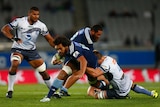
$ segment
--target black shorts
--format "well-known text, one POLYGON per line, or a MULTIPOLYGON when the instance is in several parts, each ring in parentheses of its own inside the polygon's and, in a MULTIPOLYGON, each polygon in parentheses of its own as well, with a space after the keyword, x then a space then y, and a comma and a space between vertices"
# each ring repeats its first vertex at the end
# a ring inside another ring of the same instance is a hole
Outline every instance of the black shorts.
POLYGON ((23 56, 26 61, 30 61, 38 59, 42 58, 41 57, 37 51, 38 50, 26 50, 13 48, 11 50, 12 53, 17 52, 23 55, 23 56))

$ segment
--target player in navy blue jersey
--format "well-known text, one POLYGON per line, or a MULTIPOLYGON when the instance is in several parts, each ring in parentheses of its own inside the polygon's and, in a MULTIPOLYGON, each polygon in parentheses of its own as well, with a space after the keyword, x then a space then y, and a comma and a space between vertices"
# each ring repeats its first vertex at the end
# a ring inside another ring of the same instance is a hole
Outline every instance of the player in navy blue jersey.
MULTIPOLYGON (((95 25, 91 27, 86 27, 79 30, 72 36, 70 40, 73 41, 80 43, 80 44, 85 46, 89 48, 90 50, 94 50, 93 44, 99 40, 103 32, 102 26, 100 25, 95 25)), ((71 96, 68 93, 68 89, 70 88, 72 84, 70 84, 70 79, 73 80, 71 79, 76 77, 72 75, 71 75, 67 82, 65 82, 63 86, 60 90, 60 93, 58 93, 62 96, 71 96)), ((97 81, 97 78, 94 77, 89 75, 90 74, 86 73, 89 83, 91 86, 95 86, 100 88, 104 88, 103 85, 104 87, 104 82, 100 81, 97 81)), ((60 62, 56 60, 55 59, 57 58, 53 57, 54 60, 51 61, 52 65, 53 64, 61 63, 61 59, 60 62)), ((109 82, 102 76, 99 76, 101 77, 97 77, 101 79, 99 80, 104 80, 106 84, 107 83, 109 82)))
POLYGON ((80 43, 84 45, 90 49, 90 50, 94 50, 93 43, 98 41, 101 36, 103 32, 102 26, 100 25, 93 25, 95 26, 90 27, 92 28, 86 27, 77 31, 70 40, 80 43))
MULTIPOLYGON (((90 50, 94 50, 94 47, 93 46, 94 42, 97 42, 101 36, 103 32, 102 26, 100 25, 95 25, 91 27, 86 27, 79 30, 74 34, 70 40, 73 41, 80 43, 80 44, 85 46, 89 48, 90 50)), ((60 95, 65 96, 71 96, 69 95, 67 90, 71 87, 70 80, 70 79, 73 80, 71 79, 76 77, 72 75, 71 75, 67 82, 66 81, 63 87, 62 87, 60 91, 60 95)), ((90 85, 96 85, 97 78, 95 78, 86 73, 89 81, 90 85)), ((56 64, 61 63, 61 60, 54 60, 56 59, 54 55, 53 58, 51 62, 52 64, 56 64)), ((104 77, 103 79, 105 79, 104 77)))
POLYGON ((60 36, 56 38, 55 37, 54 45, 55 43, 55 48, 61 57, 65 57, 64 65, 63 67, 56 78, 54 80, 49 92, 48 92, 47 96, 40 100, 42 102, 46 102, 50 101, 51 96, 53 95, 57 98, 56 94, 54 94, 62 85, 65 79, 66 78, 70 75, 75 76, 75 78, 70 79, 70 84, 73 84, 84 75, 85 72, 87 67, 96 68, 97 66, 97 59, 95 55, 93 54, 92 50, 91 50, 87 47, 76 42, 71 41, 65 37, 64 36, 60 36), (73 63, 68 63, 68 62, 72 62, 73 63), (74 63, 74 66, 71 64, 74 63))

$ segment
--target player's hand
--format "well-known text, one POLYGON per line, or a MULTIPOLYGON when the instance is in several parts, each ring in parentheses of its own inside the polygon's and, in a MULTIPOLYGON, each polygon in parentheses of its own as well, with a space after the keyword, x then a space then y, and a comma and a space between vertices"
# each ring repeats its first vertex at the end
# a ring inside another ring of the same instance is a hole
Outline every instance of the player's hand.
POLYGON ((63 62, 61 60, 57 59, 52 62, 53 65, 62 64, 63 62))
POLYGON ((55 65, 58 64, 62 64, 64 61, 64 57, 60 57, 58 53, 57 53, 52 57, 51 64, 55 65))

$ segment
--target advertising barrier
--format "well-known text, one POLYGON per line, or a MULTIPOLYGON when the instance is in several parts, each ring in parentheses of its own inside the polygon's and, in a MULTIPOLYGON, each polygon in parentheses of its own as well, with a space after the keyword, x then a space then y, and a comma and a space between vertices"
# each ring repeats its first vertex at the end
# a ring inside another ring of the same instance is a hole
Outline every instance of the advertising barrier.
MULTIPOLYGON (((123 69, 126 75, 127 75, 135 82, 160 82, 160 69, 123 69)), ((17 73, 16 84, 31 84, 44 83, 39 73, 35 71, 32 69, 20 69, 17 73)), ((6 85, 8 82, 8 71, 7 69, 3 69, 2 71, 1 69, 0 76, 0 84, 2 85, 6 85)), ((59 71, 59 69, 49 69, 48 71, 53 81, 54 77, 55 78, 59 71)), ((76 82, 81 83, 85 83, 89 82, 87 81, 87 77, 85 74, 84 76, 76 82)))

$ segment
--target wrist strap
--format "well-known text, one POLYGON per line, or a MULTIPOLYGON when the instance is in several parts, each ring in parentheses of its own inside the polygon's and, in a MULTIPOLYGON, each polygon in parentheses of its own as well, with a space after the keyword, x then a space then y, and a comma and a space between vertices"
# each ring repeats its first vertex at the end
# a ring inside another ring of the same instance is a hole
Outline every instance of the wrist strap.
POLYGON ((13 36, 11 39, 14 43, 15 39, 13 36))

